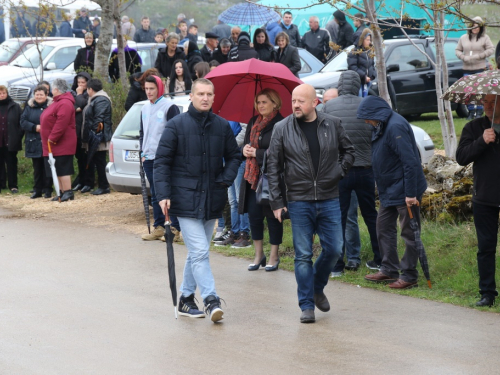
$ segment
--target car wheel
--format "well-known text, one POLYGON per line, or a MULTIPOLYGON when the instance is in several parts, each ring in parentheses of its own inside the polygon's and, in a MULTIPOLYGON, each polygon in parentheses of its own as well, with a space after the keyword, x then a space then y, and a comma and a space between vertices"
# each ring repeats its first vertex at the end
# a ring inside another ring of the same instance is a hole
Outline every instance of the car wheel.
POLYGON ((404 115, 404 117, 408 120, 406 121, 410 121, 408 122, 416 120, 423 114, 421 113, 416 113, 418 114, 404 115))
POLYGON ((467 118, 469 114, 469 112, 466 105, 462 104, 459 104, 457 107, 456 111, 457 115, 461 118, 467 118))

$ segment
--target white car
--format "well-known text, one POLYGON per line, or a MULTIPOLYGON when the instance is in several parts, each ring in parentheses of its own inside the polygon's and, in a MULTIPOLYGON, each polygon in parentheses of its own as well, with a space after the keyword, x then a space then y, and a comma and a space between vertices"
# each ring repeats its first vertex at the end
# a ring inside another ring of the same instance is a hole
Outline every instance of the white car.
MULTIPOLYGON (((114 133, 111 141, 109 153, 109 162, 106 167, 106 173, 107 179, 112 189, 118 192, 126 192, 134 194, 141 194, 141 184, 139 172, 140 168, 139 157, 140 159, 140 148, 139 137, 141 114, 141 108, 149 101, 145 100, 134 104, 123 118, 114 133)), ((179 107, 181 113, 186 112, 191 102, 188 95, 185 95, 166 98, 179 107)))

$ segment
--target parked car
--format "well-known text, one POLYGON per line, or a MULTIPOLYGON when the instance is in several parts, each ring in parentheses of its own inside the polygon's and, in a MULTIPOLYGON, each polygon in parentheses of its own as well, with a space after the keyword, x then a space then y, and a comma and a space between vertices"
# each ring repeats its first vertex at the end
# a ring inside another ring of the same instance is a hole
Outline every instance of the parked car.
MULTIPOLYGON (((416 38, 410 41, 406 38, 393 39, 384 41, 384 54, 386 67, 392 81, 396 94, 397 112, 402 115, 416 117, 424 113, 437 112, 437 101, 435 81, 435 70, 429 59, 414 46, 412 42, 434 59, 435 53, 435 45, 434 38, 416 38)), ((333 59, 318 73, 305 78, 304 82, 313 85, 320 98, 326 89, 336 87, 340 75, 342 71, 348 70, 347 57, 347 52, 342 52, 333 59)), ((449 72, 449 83, 450 85, 463 76, 462 61, 455 56, 455 48, 458 42, 457 38, 447 38, 444 48, 449 72)), ((465 106, 452 103, 452 107, 460 117, 466 117, 468 113, 465 106)), ((374 80, 370 90, 372 94, 378 95, 378 89, 377 80, 374 80)), ((353 49, 353 45, 346 50, 353 49)))
POLYGON ((317 73, 323 68, 324 64, 320 61, 314 56, 306 50, 302 48, 298 48, 299 55, 301 62, 301 70, 297 73, 299 73, 299 78, 302 79, 317 73))
MULTIPOLYGON (((139 173, 140 165, 139 161, 140 153, 139 134, 140 128, 141 108, 148 102, 146 100, 134 104, 125 115, 116 129, 111 140, 109 154, 109 162, 106 167, 106 173, 107 179, 112 189, 118 192, 125 192, 135 194, 141 194, 141 183, 139 173)), ((166 98, 179 107, 181 113, 186 112, 190 104, 190 100, 188 95, 169 97, 166 98)))
MULTIPOLYGON (((31 75, 24 78, 15 80, 9 87, 9 93, 12 98, 22 106, 33 94, 33 90, 38 84, 40 80, 40 75, 31 75)), ((158 44, 154 43, 141 43, 139 44, 131 41, 127 44, 133 48, 137 49, 143 63, 141 69, 144 71, 154 66, 155 59, 158 53, 158 44)), ((63 71, 56 70, 46 71, 44 73, 43 79, 50 83, 57 78, 65 79, 68 83, 72 84, 75 74, 76 74, 73 67, 73 62, 76 55, 76 50, 70 65, 63 71)), ((116 43, 111 46, 116 49, 116 43)))
POLYGON ((29 48, 33 46, 35 43, 39 43, 43 41, 47 41, 65 39, 67 38, 49 37, 41 39, 37 39, 26 37, 22 38, 12 38, 5 41, 0 45, 0 66, 6 65, 12 61, 29 48))

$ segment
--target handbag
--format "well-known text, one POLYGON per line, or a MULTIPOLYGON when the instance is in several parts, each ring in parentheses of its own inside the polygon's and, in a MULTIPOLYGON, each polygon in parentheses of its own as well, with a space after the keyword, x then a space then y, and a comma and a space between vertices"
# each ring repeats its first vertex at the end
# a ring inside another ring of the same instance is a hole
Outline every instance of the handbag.
POLYGON ((267 150, 264 154, 263 163, 260 172, 259 180, 256 189, 256 203, 260 205, 269 205, 269 195, 270 195, 268 178, 266 173, 265 173, 267 161, 267 150))

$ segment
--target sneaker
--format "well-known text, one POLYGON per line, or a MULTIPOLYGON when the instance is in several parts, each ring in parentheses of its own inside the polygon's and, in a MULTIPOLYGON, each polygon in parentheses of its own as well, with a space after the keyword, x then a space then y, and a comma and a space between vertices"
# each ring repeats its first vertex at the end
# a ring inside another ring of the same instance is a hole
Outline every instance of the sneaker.
POLYGON ((181 232, 176 229, 177 228, 171 227, 171 231, 174 235, 174 237, 173 242, 178 243, 183 242, 183 240, 181 232))
POLYGON ((343 272, 331 272, 331 277, 334 278, 341 277, 343 274, 343 272))
POLYGON ((224 240, 215 242, 215 246, 226 246, 234 244, 236 240, 236 237, 234 233, 235 232, 229 231, 221 237, 224 238, 224 240))
POLYGON ((220 298, 216 296, 210 295, 204 300, 205 308, 205 313, 210 316, 210 318, 214 323, 219 321, 223 319, 223 311, 220 306, 220 298))
POLYGON ((380 270, 381 265, 377 264, 375 261, 371 260, 371 261, 366 262, 366 267, 370 268, 368 269, 376 270, 380 270))
POLYGON ((199 310, 195 300, 194 294, 189 295, 191 296, 185 297, 181 296, 179 301, 178 310, 179 315, 194 318, 206 318, 203 312, 199 310))
POLYGON ((164 227, 160 226, 158 226, 149 234, 142 235, 142 239, 146 241, 160 240, 164 235, 165 231, 164 227))
POLYGON ((229 231, 225 228, 221 231, 219 231, 219 228, 218 228, 214 237, 212 241, 213 242, 223 241, 224 240, 223 235, 224 235, 229 231))
POLYGON ((240 235, 238 239, 234 243, 231 247, 232 248, 247 248, 251 247, 250 237, 248 233, 244 232, 240 232, 240 235))

